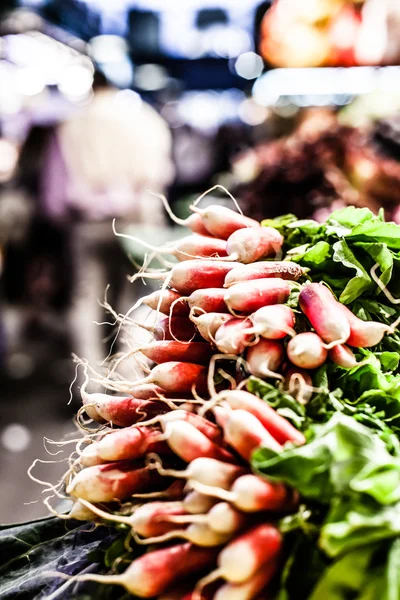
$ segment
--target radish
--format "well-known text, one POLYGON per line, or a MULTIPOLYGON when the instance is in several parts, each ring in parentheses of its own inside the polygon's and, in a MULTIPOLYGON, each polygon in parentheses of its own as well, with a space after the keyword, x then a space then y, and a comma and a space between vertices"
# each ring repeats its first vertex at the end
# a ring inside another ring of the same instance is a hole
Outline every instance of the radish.
POLYGON ((159 417, 156 417, 149 421, 141 423, 142 427, 144 425, 148 426, 153 424, 160 423, 165 430, 166 423, 173 421, 186 421, 192 425, 210 440, 218 444, 222 442, 222 434, 220 429, 218 426, 207 419, 195 413, 192 413, 182 409, 176 409, 159 417))
POLYGON ((342 367, 347 368, 352 368, 358 365, 357 360, 354 354, 351 349, 344 345, 339 344, 333 348, 329 351, 329 356, 332 361, 342 367))
POLYGON ((203 209, 193 206, 190 207, 192 211, 201 216, 203 223, 208 231, 214 236, 221 239, 226 240, 236 231, 243 228, 260 228, 260 223, 254 220, 236 212, 224 206, 218 205, 210 205, 203 209))
POLYGON ((255 416, 279 443, 283 444, 289 441, 300 444, 305 444, 305 436, 300 432, 283 417, 281 416, 271 407, 267 403, 251 393, 241 390, 228 390, 219 393, 218 397, 224 400, 233 410, 242 409, 255 416))
POLYGON ((237 409, 238 410, 229 411, 224 419, 223 427, 224 435, 226 442, 232 446, 246 461, 250 462, 253 451, 260 447, 268 447, 278 452, 283 448, 263 426, 255 416, 245 410, 237 409))
POLYGON ((301 368, 310 369, 314 369, 320 367, 326 360, 328 353, 320 337, 316 333, 306 332, 294 336, 289 342, 287 348, 287 355, 290 361, 295 365, 301 368))
POLYGON ((346 306, 339 304, 341 310, 344 317, 347 321, 350 327, 350 335, 347 339, 347 344, 354 347, 364 348, 374 346, 381 342, 385 334, 393 332, 392 327, 375 321, 365 321, 357 317, 346 306))
POLYGON ((82 464, 89 466, 88 462, 94 458, 101 463, 124 460, 132 460, 137 459, 150 452, 163 453, 168 452, 168 447, 164 441, 160 440, 160 433, 156 428, 140 427, 127 427, 120 430, 109 433, 100 440, 92 443, 83 450, 81 457, 82 464))
POLYGON ((191 321, 185 317, 177 317, 166 317, 158 322, 154 327, 144 327, 150 329, 153 333, 155 341, 168 340, 172 340, 186 342, 192 341, 196 334, 196 331, 191 321))
MULTIPOLYGON (((277 569, 277 561, 274 560, 266 564, 249 579, 243 583, 237 584, 228 583, 219 588, 214 596, 214 600, 254 600, 263 589, 272 579, 277 569)), ((261 599, 265 600, 267 596, 263 595, 261 599)))
POLYGON ((215 562, 216 550, 208 548, 199 548, 189 543, 185 543, 154 550, 145 554, 134 560, 122 574, 114 575, 107 575, 87 574, 76 576, 71 580, 76 581, 93 581, 98 583, 123 586, 129 594, 143 598, 151 598, 162 593, 179 579, 184 578, 191 574, 209 567, 215 562))
MULTIPOLYGON (((206 513, 215 505, 216 501, 215 499, 209 496, 204 495, 192 489, 185 497, 182 502, 185 511, 191 514, 201 514, 206 513)), ((212 460, 211 458, 206 460, 212 460)))
POLYGON ((250 343, 253 337, 251 333, 247 333, 250 329, 251 323, 248 319, 232 318, 225 321, 217 330, 215 334, 215 344, 220 352, 227 354, 241 354, 250 343))
POLYGON ((292 262, 286 261, 262 261, 245 265, 241 264, 236 266, 230 270, 225 279, 224 287, 229 287, 234 284, 252 280, 271 278, 279 278, 287 280, 297 281, 300 277, 304 275, 307 270, 292 262))
POLYGON ((144 491, 147 488, 155 481, 154 474, 145 467, 135 468, 132 462, 126 461, 124 462, 88 467, 79 472, 70 483, 67 488, 67 493, 79 499, 86 500, 90 502, 111 502, 115 500, 121 500, 128 497, 136 492, 144 491))
POLYGON ((228 314, 210 312, 212 313, 207 313, 196 316, 193 312, 190 317, 193 322, 194 322, 201 337, 210 343, 214 341, 217 330, 225 323, 233 319, 232 315, 228 314))
POLYGON ((169 446, 180 458, 189 463, 197 458, 206 457, 228 462, 233 462, 234 458, 230 453, 210 440, 193 425, 186 421, 178 420, 176 421, 167 421, 164 426, 164 430, 165 438, 169 446))
POLYGON ((290 294, 290 288, 286 281, 280 278, 274 278, 272 279, 259 279, 242 283, 238 283, 229 287, 225 295, 225 301, 228 308, 231 312, 252 313, 264 306, 284 303, 288 298, 290 294))
POLYGON ((93 511, 77 499, 73 504, 68 516, 69 518, 81 521, 94 521, 98 520, 98 517, 93 511))
POLYGON ((218 569, 214 573, 214 577, 222 577, 227 581, 231 583, 242 583, 249 580, 256 575, 257 572, 279 556, 282 546, 282 537, 278 530, 273 524, 266 523, 255 526, 238 537, 231 542, 219 553, 217 561, 218 569))
POLYGON ((277 341, 265 339, 262 339, 246 351, 246 358, 248 371, 253 375, 257 377, 266 378, 270 377, 282 379, 282 376, 275 373, 284 360, 285 354, 283 345, 277 341))
MULTIPOLYGON (((161 401, 144 400, 131 397, 113 396, 100 393, 89 394, 90 397, 89 406, 93 406, 102 421, 109 421, 116 425, 123 427, 127 427, 147 418, 151 418, 163 412, 168 412, 169 409, 167 405, 161 401)), ((85 411, 88 411, 85 404, 85 411)))
POLYGON ((153 361, 159 364, 170 361, 174 361, 189 362, 204 365, 208 364, 213 352, 209 344, 202 342, 190 342, 184 343, 171 340, 165 340, 161 341, 156 341, 147 345, 139 347, 137 350, 153 361))
POLYGON ((130 235, 129 238, 140 243, 150 249, 156 254, 169 254, 176 257, 180 261, 184 261, 195 258, 227 257, 227 245, 226 241, 210 236, 209 234, 201 235, 195 233, 174 242, 174 245, 170 244, 160 247, 155 247, 140 240, 130 235))
POLYGON ((249 317, 249 318, 253 325, 251 332, 267 339, 281 339, 289 335, 294 335, 295 315, 292 309, 285 305, 279 304, 277 305, 273 305, 265 306, 259 309, 249 317))
POLYGON ((208 230, 203 222, 202 216, 200 214, 194 213, 184 220, 185 226, 189 228, 192 232, 201 235, 208 236, 212 235, 208 230))
POLYGON ((167 517, 168 522, 177 524, 200 523, 205 523, 215 532, 228 535, 236 532, 243 528, 247 521, 247 516, 233 508, 226 502, 221 502, 214 505, 207 514, 193 515, 182 515, 167 517))
POLYGON ((185 515, 185 511, 181 502, 153 502, 137 507, 134 513, 129 516, 125 516, 109 513, 99 508, 84 500, 80 501, 91 510, 99 517, 107 521, 124 524, 132 528, 139 536, 148 537, 158 536, 178 529, 167 519, 171 516, 185 515))
POLYGON ((173 306, 172 316, 179 317, 186 317, 189 313, 189 309, 185 301, 176 291, 169 289, 162 289, 154 292, 142 298, 142 303, 154 310, 157 310, 166 315, 170 315, 171 306, 173 306))
POLYGON ((323 340, 329 344, 344 343, 350 337, 350 326, 341 308, 341 304, 337 302, 332 294, 327 287, 319 283, 310 283, 303 288, 299 295, 299 304, 301 309, 306 316, 317 333, 323 340))
POLYGON ((197 546, 204 547, 213 547, 220 546, 226 543, 231 536, 231 534, 219 533, 210 528, 208 524, 204 523, 193 523, 183 530, 181 529, 176 529, 160 536, 147 538, 144 540, 139 541, 138 539, 134 540, 138 543, 152 544, 163 543, 172 539, 184 539, 197 546))
POLYGON ((158 385, 168 392, 176 392, 181 393, 190 392, 194 387, 201 392, 207 389, 207 367, 193 363, 189 363, 178 361, 170 361, 155 366, 147 377, 145 377, 140 383, 154 383, 158 385))
POLYGON ((281 250, 283 242, 283 238, 279 232, 275 229, 267 227, 259 228, 245 228, 234 231, 229 237, 226 243, 226 248, 228 255, 228 259, 233 261, 236 260, 244 264, 253 263, 262 258, 270 256, 276 256, 281 250))
POLYGON ((237 465, 224 462, 213 458, 199 457, 190 462, 186 469, 182 471, 177 471, 169 469, 163 469, 158 461, 149 464, 149 468, 156 468, 161 475, 187 479, 191 487, 194 481, 209 486, 214 486, 219 489, 228 490, 235 480, 246 472, 245 468, 237 465))
POLYGON ((212 496, 228 502, 240 510, 244 512, 276 511, 280 512, 293 507, 293 502, 290 491, 281 483, 275 483, 266 481, 255 475, 249 474, 237 478, 229 491, 216 486, 211 486, 195 481, 191 481, 191 486, 197 491, 203 494, 212 496))
POLYGON ((177 264, 168 272, 147 273, 143 272, 135 274, 131 279, 131 282, 139 278, 143 278, 158 279, 164 281, 181 294, 185 295, 189 295, 196 290, 215 287, 222 287, 227 273, 231 270, 236 263, 203 259, 195 259, 181 262, 177 264))
POLYGON ((187 299, 190 309, 198 309, 203 310, 207 313, 223 313, 227 311, 227 309, 224 298, 225 294, 225 290, 222 288, 207 288, 194 291, 187 299))

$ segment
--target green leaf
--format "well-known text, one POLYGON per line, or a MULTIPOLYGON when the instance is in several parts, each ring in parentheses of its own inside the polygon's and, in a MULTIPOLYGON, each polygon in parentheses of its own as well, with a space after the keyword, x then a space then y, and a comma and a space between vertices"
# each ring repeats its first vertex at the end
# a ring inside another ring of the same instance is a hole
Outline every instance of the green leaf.
POLYGON ((336 222, 342 225, 351 230, 358 225, 363 223, 369 221, 374 218, 373 213, 367 208, 357 208, 353 206, 349 206, 335 211, 333 211, 327 220, 327 224, 332 224, 330 223, 336 222))
POLYGON ((357 274, 347 284, 345 288, 338 299, 344 304, 348 304, 358 298, 365 291, 372 287, 372 282, 371 278, 359 261, 357 259, 345 240, 341 240, 333 245, 334 252, 333 257, 334 261, 341 264, 347 268, 355 270, 357 274))
POLYGON ((369 243, 376 242, 387 244, 388 247, 396 250, 400 250, 400 226, 392 222, 386 222, 382 223, 379 219, 375 218, 362 223, 354 228, 352 232, 347 236, 347 240, 357 241, 369 243))
POLYGON ((326 264, 327 260, 331 258, 332 254, 332 249, 331 245, 324 241, 319 241, 314 245, 305 249, 306 250, 302 253, 297 254, 291 253, 291 259, 295 262, 301 262, 302 266, 310 268, 316 268, 320 269, 326 264))

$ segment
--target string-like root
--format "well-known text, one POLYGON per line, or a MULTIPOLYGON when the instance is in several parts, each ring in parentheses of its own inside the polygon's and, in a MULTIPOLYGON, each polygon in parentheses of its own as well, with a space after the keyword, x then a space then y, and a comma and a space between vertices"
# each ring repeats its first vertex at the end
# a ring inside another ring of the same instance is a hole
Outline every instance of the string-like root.
MULTIPOLYGON (((207 380, 207 384, 209 393, 212 398, 216 396, 217 394, 214 381, 216 360, 228 360, 235 361, 237 366, 239 364, 245 365, 247 364, 244 359, 233 354, 214 354, 211 358, 208 371, 207 380)), ((201 411, 204 415, 203 411, 205 407, 201 411)))
POLYGON ((192 206, 197 206, 202 199, 214 190, 219 189, 226 193, 232 201, 237 209, 239 213, 243 215, 243 212, 240 207, 237 201, 234 197, 225 187, 220 184, 216 184, 204 192, 194 201, 192 206))

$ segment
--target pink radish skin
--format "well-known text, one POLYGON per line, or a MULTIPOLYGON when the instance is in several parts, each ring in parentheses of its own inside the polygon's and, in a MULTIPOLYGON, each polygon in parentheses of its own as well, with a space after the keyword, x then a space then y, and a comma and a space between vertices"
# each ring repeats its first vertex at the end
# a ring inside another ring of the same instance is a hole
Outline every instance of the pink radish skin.
POLYGON ((211 547, 220 546, 227 542, 230 537, 230 534, 226 534, 218 533, 213 530, 205 523, 193 523, 183 530, 179 529, 176 529, 161 536, 147 538, 145 541, 146 544, 152 544, 163 543, 169 540, 181 538, 187 540, 197 546, 204 547, 211 547))
POLYGON ((227 451, 209 439, 191 423, 184 421, 178 420, 176 421, 167 421, 163 426, 166 440, 170 448, 183 460, 189 463, 196 459, 201 457, 214 459, 227 462, 234 462, 234 457, 227 451))
POLYGON ((112 585, 122 585, 131 595, 143 598, 152 598, 163 593, 178 580, 209 567, 214 563, 217 551, 210 548, 199 548, 189 543, 170 546, 144 554, 131 563, 124 573, 117 575, 106 575, 86 574, 75 577, 77 581, 94 581, 100 583, 112 585))
MULTIPOLYGON (((218 589, 214 596, 213 600, 254 600, 263 589, 272 579, 276 572, 278 565, 277 560, 273 560, 266 564, 248 580, 242 583, 238 584, 227 583, 218 589)), ((266 600, 267 596, 263 593, 262 600, 266 600)))
POLYGON ((169 316, 170 314, 171 307, 175 301, 173 312, 171 316, 176 317, 184 317, 189 315, 189 309, 184 299, 180 302, 181 295, 176 291, 168 289, 156 291, 142 298, 142 303, 154 310, 159 310, 159 312, 169 316))
MULTIPOLYGON (((235 480, 247 472, 245 468, 234 464, 211 458, 201 456, 194 459, 190 462, 185 470, 179 471, 169 469, 165 470, 157 462, 149 468, 156 468, 161 475, 187 479, 189 487, 193 487, 196 482, 207 487, 211 486, 221 490, 228 490, 235 480)), ((200 503, 204 507, 204 500, 197 499, 195 503, 200 503)), ((188 508, 188 504, 184 501, 185 509, 189 512, 193 511, 188 508)), ((199 494, 199 497, 206 496, 208 494, 199 494)))
POLYGON ((282 446, 276 441, 255 416, 245 410, 237 409, 239 410, 230 411, 224 419, 223 429, 226 442, 234 448, 246 461, 250 462, 251 457, 255 449, 262 447, 270 448, 278 452, 282 450, 282 446))
POLYGON ((192 315, 190 318, 195 324, 199 333, 203 339, 212 344, 214 341, 217 330, 225 323, 232 320, 234 318, 231 314, 217 313, 206 313, 198 316, 192 315))
POLYGON ((277 341, 265 339, 261 339, 258 343, 248 348, 246 354, 247 368, 251 374, 257 377, 269 377, 274 376, 275 373, 284 360, 285 354, 283 345, 277 341))
POLYGON ((226 243, 226 247, 229 259, 238 261, 245 264, 253 263, 258 260, 270 256, 274 256, 282 250, 283 238, 279 232, 275 229, 267 227, 262 227, 254 230, 254 228, 246 228, 240 229, 231 234, 226 243))
POLYGON ((193 490, 188 493, 183 500, 182 504, 186 512, 194 515, 207 513, 211 508, 215 505, 216 501, 214 498, 201 494, 193 490))
POLYGON ((287 348, 287 356, 292 363, 298 367, 308 369, 314 369, 320 367, 326 361, 328 353, 321 339, 317 334, 310 332, 306 332, 294 336, 289 342, 287 348))
POLYGON ((192 363, 174 361, 157 364, 141 383, 154 383, 158 385, 168 392, 179 393, 189 393, 194 387, 200 392, 207 390, 207 367, 192 363))
POLYGON ((228 308, 231 311, 249 314, 254 312, 266 305, 272 305, 284 303, 288 298, 290 294, 290 288, 285 280, 278 278, 272 279, 260 279, 243 283, 239 283, 232 286, 227 290, 225 297, 225 301, 228 308))
POLYGON ((191 321, 185 317, 166 317, 157 323, 154 329, 153 333, 155 341, 172 340, 186 342, 192 341, 196 334, 196 331, 191 321))
POLYGON ((208 313, 226 313, 227 309, 224 298, 226 291, 222 288, 206 288, 208 289, 197 290, 192 293, 187 299, 190 309, 196 309, 203 310, 208 313))
POLYGON ((251 327, 251 322, 247 319, 233 318, 223 323, 217 330, 215 334, 215 344, 220 352, 227 354, 242 354, 253 338, 252 334, 247 333, 251 327))
POLYGON ((194 213, 188 217, 185 221, 185 225, 194 233, 201 235, 208 236, 212 235, 205 226, 202 218, 200 214, 194 213))
POLYGON ((329 344, 335 342, 345 342, 350 337, 350 326, 341 308, 341 304, 337 302, 332 294, 327 287, 319 283, 312 283, 305 286, 299 294, 299 304, 301 309, 306 316, 317 333, 323 340, 329 344))
POLYGON ((217 562, 219 568, 217 572, 230 583, 242 583, 254 577, 259 570, 279 555, 282 547, 282 537, 277 528, 273 525, 266 523, 256 526, 247 531, 231 542, 220 552, 217 562))
POLYGON ((137 492, 145 491, 156 479, 153 473, 146 468, 135 468, 132 462, 124 462, 88 467, 78 473, 71 482, 67 488, 67 493, 79 499, 86 500, 93 503, 102 502, 110 502, 127 498, 137 492))
POLYGON ((189 295, 199 289, 214 288, 222 288, 226 275, 235 265, 235 263, 214 261, 205 259, 189 260, 179 263, 172 268, 171 275, 169 282, 170 286, 182 294, 189 295))
POLYGON ((226 535, 235 533, 244 527, 247 521, 247 517, 233 508, 226 502, 221 502, 214 505, 207 514, 195 515, 183 515, 173 516, 167 520, 175 524, 202 523, 207 524, 211 529, 217 533, 226 534, 226 535))
POLYGON ((194 258, 223 257, 227 257, 227 246, 226 241, 213 237, 203 235, 193 234, 193 235, 185 237, 177 242, 171 253, 180 261, 186 261, 194 258))
POLYGON ((268 482, 255 475, 250 474, 239 477, 228 492, 218 487, 206 485, 195 481, 191 482, 192 488, 203 494, 212 496, 228 502, 240 510, 247 513, 253 513, 263 511, 276 511, 281 512, 293 507, 293 499, 291 493, 283 484, 268 482))
POLYGON ((345 345, 337 345, 329 351, 329 356, 332 361, 336 364, 344 368, 352 368, 358 365, 357 360, 352 350, 345 345))
POLYGON ((96 412, 102 421, 108 421, 123 428, 134 424, 141 420, 153 417, 161 413, 170 411, 168 406, 161 401, 144 400, 131 397, 111 396, 100 393, 89 394, 88 403, 93 404, 96 412))
POLYGON ((269 278, 280 278, 286 280, 296 281, 302 276, 303 276, 306 270, 295 263, 287 261, 262 261, 244 265, 240 265, 236 266, 226 275, 224 287, 229 287, 235 284, 253 280, 269 278))
POLYGON ((160 434, 157 429, 145 427, 128 427, 105 435, 100 441, 94 442, 86 447, 83 451, 81 457, 82 464, 89 466, 93 458, 97 460, 99 464, 107 462, 138 459, 142 457, 147 453, 153 452, 158 454, 168 452, 169 448, 165 442, 160 440, 160 434))
POLYGON ((210 440, 218 444, 222 444, 222 434, 221 430, 218 426, 207 419, 194 413, 190 413, 184 410, 180 410, 178 409, 161 416, 159 420, 163 427, 165 427, 166 423, 173 421, 185 421, 189 423, 210 440))
POLYGON ((251 393, 241 390, 229 390, 220 393, 219 395, 233 410, 242 409, 255 416, 261 423, 281 445, 289 441, 294 443, 301 444, 305 443, 305 436, 300 432, 283 417, 281 416, 271 407, 267 403, 251 393))
POLYGON ((350 327, 350 335, 347 340, 347 344, 353 347, 364 348, 375 346, 381 342, 385 334, 390 333, 391 328, 385 324, 373 321, 365 321, 357 317, 344 305, 340 304, 341 311, 348 322, 350 327))
POLYGON ((171 531, 176 530, 177 527, 168 521, 169 516, 176 516, 186 514, 181 502, 153 502, 139 507, 130 517, 121 517, 118 521, 111 516, 110 520, 127 524, 139 535, 145 537, 150 537, 163 535, 171 531))
POLYGON ((249 318, 253 325, 253 332, 267 339, 273 340, 282 339, 288 335, 294 334, 295 319, 295 315, 292 309, 285 305, 278 304, 278 305, 265 306, 259 309, 249 317, 249 318))
POLYGON ((165 340, 161 341, 156 341, 146 346, 140 347, 140 351, 149 359, 159 364, 170 361, 174 361, 189 362, 204 365, 208 364, 213 352, 209 344, 202 342, 190 342, 184 343, 171 340, 165 340))
POLYGON ((204 225, 209 232, 214 236, 221 239, 226 240, 236 231, 243 228, 260 228, 260 223, 254 220, 232 210, 224 206, 218 205, 210 205, 203 209, 192 206, 191 210, 201 216, 204 225))

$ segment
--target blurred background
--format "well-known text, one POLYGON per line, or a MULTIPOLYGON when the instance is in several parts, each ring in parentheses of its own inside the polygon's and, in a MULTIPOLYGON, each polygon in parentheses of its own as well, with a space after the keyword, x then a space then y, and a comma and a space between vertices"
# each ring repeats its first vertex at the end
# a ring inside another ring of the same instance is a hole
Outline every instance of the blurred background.
POLYGON ((129 285, 126 277, 144 257, 143 247, 113 234, 112 219, 120 233, 138 235, 155 246, 181 234, 165 215, 161 201, 146 190, 166 194, 176 214, 186 217, 191 200, 218 182, 234 193, 247 215, 259 219, 293 211, 299 218, 325 219, 331 210, 350 204, 369 207, 376 213, 382 206, 388 219, 400 222, 400 9, 399 0, 246 0, 112 0, 2 0, 0 11, 0 379, 1 523, 27 520, 47 513, 38 498, 40 489, 25 474, 34 457, 50 462, 37 466, 36 476, 54 482, 66 467, 43 449, 43 436, 57 440, 73 434, 72 417, 78 405, 79 389, 68 390, 74 377, 72 351, 98 366, 109 349, 113 329, 94 324, 109 319, 101 305, 105 298, 117 312, 125 312, 143 291, 141 284, 129 285))

